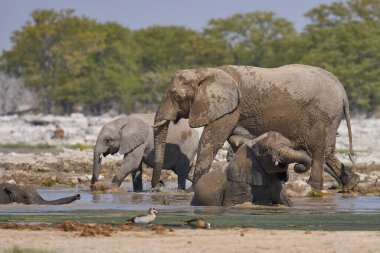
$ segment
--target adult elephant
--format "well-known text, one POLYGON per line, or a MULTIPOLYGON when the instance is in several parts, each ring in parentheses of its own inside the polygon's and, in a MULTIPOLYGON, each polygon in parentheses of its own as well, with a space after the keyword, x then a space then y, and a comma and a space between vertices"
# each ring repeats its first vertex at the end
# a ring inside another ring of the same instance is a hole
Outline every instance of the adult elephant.
MULTIPOLYGON (((123 161, 120 168, 112 179, 112 185, 120 186, 128 174, 132 172, 134 191, 142 191, 142 162, 153 168, 154 162, 154 148, 153 131, 152 126, 154 122, 155 114, 131 114, 131 115, 114 120, 104 125, 99 133, 94 150, 93 174, 91 183, 93 188, 97 188, 95 184, 98 180, 102 157, 111 154, 119 153, 124 155, 123 161)), ((167 140, 166 151, 171 156, 164 160, 164 169, 171 169, 178 175, 178 188, 185 189, 185 185, 188 174, 198 146, 199 136, 196 130, 189 127, 187 120, 182 120, 175 124, 171 124, 167 140)))
POLYGON ((337 129, 344 113, 349 133, 349 144, 350 154, 353 154, 349 107, 346 93, 342 85, 334 75, 323 69, 311 66, 295 64, 272 69, 244 66, 236 66, 230 65, 213 68, 189 69, 177 71, 173 77, 172 82, 164 95, 156 112, 155 125, 155 142, 156 158, 152 181, 153 187, 158 184, 164 157, 167 132, 170 120, 176 122, 182 118, 188 118, 190 127, 205 126, 199 144, 193 181, 196 182, 210 167, 214 157, 227 139, 240 134, 234 131, 238 130, 249 134, 252 139, 271 130, 281 133, 293 143, 295 149, 304 150, 312 157, 312 167, 308 183, 316 190, 322 189, 323 183, 323 164, 327 164, 341 181, 344 189, 351 189, 359 182, 359 177, 352 171, 344 166, 335 155, 335 146, 337 129))
POLYGON ((54 200, 46 200, 42 198, 36 190, 36 189, 30 186, 23 186, 14 184, 6 183, 0 183, 0 204, 7 204, 15 202, 30 205, 28 204, 51 205, 56 205, 67 204, 80 199, 80 193, 73 196, 58 199, 54 200))

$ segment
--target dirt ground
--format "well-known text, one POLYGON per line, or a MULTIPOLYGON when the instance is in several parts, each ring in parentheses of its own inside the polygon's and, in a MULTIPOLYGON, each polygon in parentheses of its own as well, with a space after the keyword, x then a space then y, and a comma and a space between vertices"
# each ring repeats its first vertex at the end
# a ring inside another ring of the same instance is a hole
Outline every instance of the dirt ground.
POLYGON ((47 230, 40 231, 12 230, 0 229, 0 252, 12 248, 16 245, 22 248, 28 248, 53 251, 58 253, 87 252, 147 252, 151 253, 156 252, 174 253, 189 252, 254 252, 277 252, 285 250, 287 252, 324 252, 343 252, 347 253, 370 252, 379 252, 380 244, 380 232, 337 232, 315 231, 288 231, 247 229, 235 228, 237 229, 213 230, 197 230, 185 229, 167 230, 159 232, 150 230, 118 232, 109 236, 82 237, 76 232, 53 231, 47 230))

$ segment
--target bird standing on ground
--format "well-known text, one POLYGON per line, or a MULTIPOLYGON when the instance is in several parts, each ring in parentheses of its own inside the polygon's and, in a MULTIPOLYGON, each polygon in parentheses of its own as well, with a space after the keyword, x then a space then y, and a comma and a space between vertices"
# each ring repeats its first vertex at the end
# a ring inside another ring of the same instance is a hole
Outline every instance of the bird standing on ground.
POLYGON ((192 219, 186 221, 186 222, 189 226, 193 228, 197 228, 210 229, 211 227, 210 223, 207 222, 201 218, 194 218, 192 219))
POLYGON ((149 224, 155 220, 156 216, 156 214, 158 214, 157 210, 154 208, 149 208, 148 213, 149 214, 143 215, 139 215, 131 218, 127 220, 127 223, 129 223, 143 225, 149 224))

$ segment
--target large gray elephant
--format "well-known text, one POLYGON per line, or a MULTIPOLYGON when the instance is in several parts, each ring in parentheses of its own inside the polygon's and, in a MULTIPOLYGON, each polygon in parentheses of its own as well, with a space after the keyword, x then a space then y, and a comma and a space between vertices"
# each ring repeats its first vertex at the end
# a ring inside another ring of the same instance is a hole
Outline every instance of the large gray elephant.
MULTIPOLYGON (((143 187, 142 184, 142 162, 153 168, 154 162, 154 149, 153 130, 152 126, 154 122, 155 114, 131 114, 131 115, 114 120, 104 125, 98 136, 94 152, 93 174, 91 184, 95 185, 96 181, 98 180, 102 157, 111 154, 119 153, 124 155, 123 161, 121 167, 112 180, 113 185, 120 186, 128 174, 132 172, 134 191, 141 191, 143 187)), ((187 120, 182 120, 170 126, 167 141, 166 152, 171 155, 165 161, 164 168, 173 170, 178 175, 178 188, 185 189, 186 180, 198 146, 199 139, 199 135, 197 131, 189 127, 187 120)))
POLYGON ((15 202, 30 205, 28 204, 51 205, 56 205, 67 204, 80 199, 80 195, 78 194, 72 196, 54 200, 46 200, 42 198, 36 190, 36 189, 30 186, 23 186, 15 184, 5 183, 0 183, 0 204, 7 204, 15 202))
POLYGON ((350 154, 353 154, 349 107, 346 93, 342 85, 334 75, 323 69, 305 65, 288 65, 273 69, 243 66, 226 65, 222 67, 179 70, 174 75, 171 84, 164 95, 156 112, 155 125, 155 144, 156 158, 151 185, 156 186, 160 179, 160 174, 164 159, 167 131, 170 121, 177 121, 182 118, 188 118, 190 127, 205 126, 199 144, 193 180, 195 182, 209 170, 214 157, 227 139, 244 132, 250 140, 269 131, 277 131, 289 139, 297 150, 304 150, 312 157, 310 177, 308 183, 316 190, 322 189, 323 183, 322 173, 325 162, 340 180, 346 190, 351 189, 358 183, 359 177, 351 170, 343 165, 335 155, 335 147, 337 130, 344 113, 348 129, 350 154))

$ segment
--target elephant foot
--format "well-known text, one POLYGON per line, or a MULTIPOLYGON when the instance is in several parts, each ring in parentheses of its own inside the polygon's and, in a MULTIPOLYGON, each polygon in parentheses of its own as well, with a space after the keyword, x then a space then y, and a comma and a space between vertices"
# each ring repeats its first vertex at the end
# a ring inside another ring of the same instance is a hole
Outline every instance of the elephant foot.
POLYGON ((359 183, 360 177, 350 169, 348 169, 346 168, 343 173, 340 177, 341 183, 342 181, 342 189, 343 191, 347 191, 351 190, 359 183))
POLYGON ((161 179, 158 184, 157 183, 155 187, 152 187, 151 191, 154 192, 159 192, 163 191, 165 186, 163 181, 161 179))
POLYGON ((312 191, 319 192, 323 189, 323 182, 319 180, 315 180, 310 177, 309 178, 307 181, 307 185, 308 184, 312 187, 312 191))

